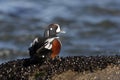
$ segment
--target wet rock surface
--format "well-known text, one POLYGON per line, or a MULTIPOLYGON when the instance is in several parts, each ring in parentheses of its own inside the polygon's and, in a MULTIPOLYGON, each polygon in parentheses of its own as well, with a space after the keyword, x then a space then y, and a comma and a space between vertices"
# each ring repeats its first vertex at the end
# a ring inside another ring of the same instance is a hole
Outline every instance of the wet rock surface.
MULTIPOLYGON (((90 57, 82 56, 66 57, 56 58, 53 60, 45 60, 33 61, 30 59, 29 58, 25 59, 20 59, 3 63, 0 66, 0 80, 48 80, 46 79, 50 80, 53 79, 58 80, 56 79, 61 80, 58 78, 53 78, 57 75, 63 74, 63 73, 67 71, 71 71, 79 74, 79 76, 82 75, 89 75, 86 73, 87 74, 82 74, 80 73, 89 72, 89 74, 92 74, 96 72, 96 71, 100 71, 104 70, 110 66, 116 66, 118 70, 117 71, 119 72, 117 72, 119 75, 120 65, 120 56, 116 55, 117 56, 88 56, 90 57)), ((82 78, 86 80, 87 80, 87 76, 86 78, 82 78)), ((78 78, 80 80, 80 77, 75 77, 78 78)))
POLYGON ((116 66, 108 66, 108 67, 102 70, 96 70, 96 71, 92 73, 88 71, 83 71, 85 72, 80 73, 73 71, 69 70, 57 75, 53 76, 52 79, 53 80, 119 80, 120 78, 120 67, 116 66))

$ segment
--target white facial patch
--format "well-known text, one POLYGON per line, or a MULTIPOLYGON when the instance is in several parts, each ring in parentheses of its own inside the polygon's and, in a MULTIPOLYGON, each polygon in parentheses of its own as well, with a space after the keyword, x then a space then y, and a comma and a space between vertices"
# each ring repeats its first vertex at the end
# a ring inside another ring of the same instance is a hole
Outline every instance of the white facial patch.
POLYGON ((53 30, 53 28, 50 28, 50 30, 53 30))
POLYGON ((50 38, 45 41, 46 42, 45 47, 45 48, 50 50, 51 48, 52 50, 52 42, 54 39, 55 38, 50 38))
POLYGON ((57 33, 61 31, 60 28, 61 27, 57 24, 56 23, 57 27, 56 33, 57 31, 57 33))

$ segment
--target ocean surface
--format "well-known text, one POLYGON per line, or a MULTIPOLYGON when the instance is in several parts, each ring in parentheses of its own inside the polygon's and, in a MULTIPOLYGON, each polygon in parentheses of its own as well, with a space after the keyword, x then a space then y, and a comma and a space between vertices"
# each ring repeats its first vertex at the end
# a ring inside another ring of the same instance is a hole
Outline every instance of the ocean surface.
POLYGON ((69 56, 76 56, 83 55, 87 56, 106 55, 120 55, 120 0, 0 0, 0 63, 6 62, 6 61, 25 58, 29 57, 28 48, 30 43, 33 41, 35 37, 39 36, 43 36, 44 29, 50 24, 53 23, 58 23, 62 28, 62 29, 66 31, 66 34, 61 34, 59 35, 62 42, 62 49, 59 56, 64 56, 62 57, 69 56))

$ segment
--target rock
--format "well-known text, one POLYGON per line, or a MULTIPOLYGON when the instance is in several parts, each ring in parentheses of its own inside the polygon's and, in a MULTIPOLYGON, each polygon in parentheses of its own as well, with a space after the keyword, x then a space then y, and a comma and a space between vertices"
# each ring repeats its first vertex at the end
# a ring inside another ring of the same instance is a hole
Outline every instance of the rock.
MULTIPOLYGON (((116 55, 117 56, 90 56, 88 57, 84 56, 80 56, 66 57, 56 58, 53 60, 42 60, 42 59, 37 62, 30 59, 31 58, 24 59, 20 59, 12 61, 10 61, 6 63, 2 63, 0 66, 0 80, 16 79, 28 80, 44 80, 48 79, 58 80, 62 79, 65 80, 65 76, 67 80, 67 76, 70 75, 72 77, 73 74, 74 79, 79 79, 77 80, 86 79, 84 80, 90 79, 90 76, 93 80, 101 78, 99 79, 101 79, 102 73, 104 73, 103 75, 106 76, 104 75, 109 76, 107 78, 110 78, 110 79, 111 80, 117 80, 117 78, 111 78, 108 74, 112 75, 120 75, 120 56, 116 55), (106 70, 111 73, 106 74, 105 73, 106 70), (69 72, 71 74, 66 74, 69 72), (60 75, 64 75, 63 77, 60 75), (78 77, 78 76, 82 76, 82 77, 78 77), (110 70, 111 70, 113 71, 110 72, 110 70), (87 76, 88 77, 83 77, 85 76, 87 76), (101 76, 99 75, 101 73, 101 76), (99 72, 99 74, 97 73, 99 72), (113 72, 114 71, 116 72, 113 72)), ((102 79, 103 80, 107 79, 104 77, 102 77, 106 79, 102 79)), ((73 78, 70 79, 73 80, 73 78)), ((120 78, 119 76, 118 77, 120 78)))

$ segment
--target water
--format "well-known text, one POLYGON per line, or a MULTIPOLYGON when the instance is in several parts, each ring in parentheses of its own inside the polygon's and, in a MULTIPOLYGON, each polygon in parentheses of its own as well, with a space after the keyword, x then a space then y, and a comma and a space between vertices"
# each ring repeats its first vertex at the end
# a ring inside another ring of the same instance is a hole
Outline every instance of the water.
POLYGON ((44 31, 45 27, 51 23, 57 23, 61 25, 63 29, 68 33, 64 34, 60 34, 63 45, 63 47, 60 56, 73 56, 84 55, 88 56, 101 55, 119 55, 120 53, 120 9, 119 4, 120 6, 120 0, 91 0, 93 1, 87 0, 59 0, 61 1, 53 0, 34 0, 36 1, 30 0, 0 0, 0 62, 4 62, 10 60, 29 57, 28 52, 28 48, 31 41, 37 36, 42 36, 44 31))

